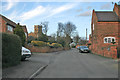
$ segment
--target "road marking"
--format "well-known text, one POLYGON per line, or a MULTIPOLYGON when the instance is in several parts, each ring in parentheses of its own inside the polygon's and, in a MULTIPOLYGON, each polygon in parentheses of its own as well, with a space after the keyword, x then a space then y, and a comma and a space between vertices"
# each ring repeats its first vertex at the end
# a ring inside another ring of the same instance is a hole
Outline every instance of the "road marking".
POLYGON ((28 78, 28 80, 33 80, 31 79, 38 75, 41 71, 45 69, 48 65, 46 65, 39 68, 39 69, 28 78))

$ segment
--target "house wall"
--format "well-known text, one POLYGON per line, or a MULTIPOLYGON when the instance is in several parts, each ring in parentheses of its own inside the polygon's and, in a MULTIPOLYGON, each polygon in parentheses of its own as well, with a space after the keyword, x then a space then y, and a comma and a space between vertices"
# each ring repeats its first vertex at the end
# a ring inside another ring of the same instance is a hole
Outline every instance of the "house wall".
POLYGON ((117 48, 119 48, 119 49, 118 53, 120 50, 120 22, 98 22, 98 20, 95 12, 94 9, 92 15, 91 30, 91 36, 89 36, 90 38, 89 43, 91 43, 90 48, 92 52, 92 53, 108 57, 117 58, 117 48), (104 37, 115 37, 116 41, 116 42, 115 44, 109 43, 104 43, 104 37), (94 31, 93 28, 93 23, 94 25, 94 31))
POLYGON ((114 22, 98 22, 95 27, 95 29, 96 33, 94 33, 93 40, 93 46, 92 44, 93 50, 92 49, 93 53, 96 53, 100 55, 108 57, 117 58, 117 54, 118 40, 118 23, 114 22), (115 39, 116 43, 115 42, 114 47, 112 43, 104 43, 104 37, 115 37, 116 41, 115 39))
POLYGON ((120 8, 119 10, 120 6, 119 8, 118 5, 115 3, 113 11, 119 16, 119 20, 120 18, 120 8))
POLYGON ((7 28, 6 30, 6 21, 1 18, 3 17, 0 17, 0 28, 1 28, 0 32, 6 32, 7 28))
MULTIPOLYGON (((13 34, 13 30, 12 32, 7 30, 7 23, 1 16, 0 18, 0 30, 1 28, 0 32, 4 32, 11 33, 13 34)), ((13 29, 14 31, 14 28, 13 29)))

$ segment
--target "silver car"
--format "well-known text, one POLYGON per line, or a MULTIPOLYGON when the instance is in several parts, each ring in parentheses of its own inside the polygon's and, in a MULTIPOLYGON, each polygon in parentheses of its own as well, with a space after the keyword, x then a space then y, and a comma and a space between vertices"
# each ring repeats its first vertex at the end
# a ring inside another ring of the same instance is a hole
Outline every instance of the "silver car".
POLYGON ((84 52, 88 52, 89 54, 90 51, 88 47, 86 46, 81 46, 79 47, 79 51, 80 53, 84 52))

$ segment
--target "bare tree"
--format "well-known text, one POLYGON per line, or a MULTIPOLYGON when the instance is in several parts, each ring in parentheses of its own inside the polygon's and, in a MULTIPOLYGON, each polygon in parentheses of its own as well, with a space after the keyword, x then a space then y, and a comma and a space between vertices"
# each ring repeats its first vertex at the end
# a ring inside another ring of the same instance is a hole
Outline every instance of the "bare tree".
POLYGON ((75 30, 76 32, 76 26, 71 22, 67 22, 64 27, 64 31, 65 35, 67 35, 71 37, 71 35, 75 30))
POLYGON ((48 23, 50 22, 44 21, 46 22, 41 22, 41 24, 43 27, 42 26, 43 32, 43 33, 47 35, 48 29, 48 23))
POLYGON ((76 34, 73 38, 74 41, 77 45, 79 43, 80 39, 79 34, 77 32, 76 34))
POLYGON ((60 22, 58 24, 57 36, 60 36, 61 37, 63 33, 64 29, 62 28, 64 28, 64 24, 60 22))

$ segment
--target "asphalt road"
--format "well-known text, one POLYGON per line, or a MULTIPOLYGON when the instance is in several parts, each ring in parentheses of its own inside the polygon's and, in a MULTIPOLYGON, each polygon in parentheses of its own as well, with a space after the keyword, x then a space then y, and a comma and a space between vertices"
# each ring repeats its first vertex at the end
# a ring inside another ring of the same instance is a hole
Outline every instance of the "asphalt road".
POLYGON ((65 51, 61 51, 55 54, 50 59, 48 67, 47 66, 45 70, 44 70, 38 75, 34 78, 117 78, 118 76, 118 64, 117 60, 112 59, 103 57, 96 55, 88 53, 78 53, 80 52, 76 49, 70 49, 72 50, 65 51))
POLYGON ((72 49, 70 50, 62 51, 50 53, 34 53, 31 58, 26 60, 27 61, 22 61, 19 65, 8 68, 2 70, 2 77, 5 78, 28 78, 36 72, 40 68, 43 66, 48 65, 42 72, 36 73, 38 74, 34 77, 32 78, 117 78, 118 76, 118 64, 117 60, 107 58, 103 57, 88 53, 78 53, 80 52, 76 49, 72 49))

